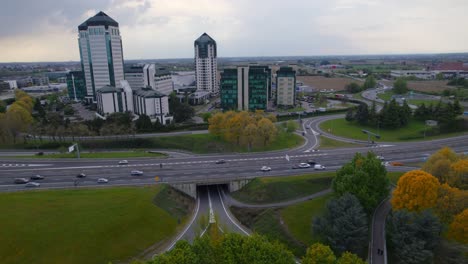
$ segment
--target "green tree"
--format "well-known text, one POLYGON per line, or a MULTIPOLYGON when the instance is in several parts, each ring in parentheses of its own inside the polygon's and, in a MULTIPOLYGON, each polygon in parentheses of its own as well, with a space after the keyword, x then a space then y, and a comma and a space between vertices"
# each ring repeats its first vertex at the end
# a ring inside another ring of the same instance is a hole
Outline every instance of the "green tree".
POLYGON ((377 84, 375 79, 373 75, 368 75, 363 85, 363 90, 374 88, 375 88, 377 84))
POLYGON ((397 78, 395 82, 394 81, 393 89, 394 93, 399 94, 404 94, 408 92, 407 83, 405 79, 403 78, 397 78))
POLYGON ((297 130, 298 126, 297 122, 292 120, 288 120, 290 121, 287 121, 286 125, 286 129, 288 133, 291 133, 297 130))
POLYGON ((345 86, 345 90, 349 93, 357 93, 361 91, 362 90, 360 86, 358 86, 360 85, 354 82, 352 82, 350 83, 345 86))
POLYGON ((336 260, 336 257, 333 252, 330 248, 329 246, 321 244, 322 243, 315 243, 309 247, 306 252, 306 254, 302 259, 302 264, 334 264, 336 260))
POLYGON ((6 111, 6 106, 7 106, 5 102, 2 100, 0 100, 0 113, 5 113, 6 111))
POLYGON ((356 255, 349 252, 346 252, 342 254, 342 255, 338 260, 336 263, 337 264, 366 264, 367 262, 363 260, 356 255))
POLYGON ((181 103, 175 92, 174 92, 170 94, 169 99, 169 109, 170 113, 174 116, 174 120, 177 122, 183 122, 188 120, 192 118, 195 114, 195 112, 193 108, 188 104, 187 100, 183 103, 181 103))
POLYGON ((323 238, 332 248, 336 252, 341 253, 348 251, 356 253, 361 251, 366 246, 368 235, 368 226, 366 213, 356 197, 352 194, 346 193, 339 198, 334 199, 327 203, 326 209, 322 217, 319 217, 314 220, 313 227, 314 232, 323 238))
POLYGON ((387 230, 389 247, 393 249, 398 260, 402 263, 414 264, 425 263, 432 263, 433 255, 433 251, 439 242, 439 237, 442 227, 438 219, 433 214, 428 211, 425 211, 421 213, 411 212, 404 210, 399 210, 393 212, 389 217, 387 224, 387 230))
POLYGON ((369 119, 369 113, 368 108, 366 104, 359 104, 355 116, 355 118, 360 125, 366 125, 369 119))
POLYGON ((75 112, 75 111, 71 105, 66 105, 64 108, 64 114, 69 116, 74 114, 75 112))
POLYGON ((371 213, 374 209, 389 193, 389 188, 390 182, 386 176, 387 172, 385 168, 373 153, 369 152, 365 157, 361 153, 356 153, 352 161, 344 165, 341 169, 337 171, 336 177, 333 179, 332 186, 333 190, 339 195, 343 195, 346 193, 350 193, 356 196, 367 213, 371 213))
POLYGON ((148 132, 152 131, 153 125, 149 116, 142 114, 142 116, 141 114, 137 120, 136 119, 135 125, 138 132, 148 132))
POLYGON ((258 134, 260 138, 263 142, 263 146, 267 146, 267 144, 273 140, 276 135, 277 131, 277 129, 275 125, 270 120, 266 118, 262 118, 258 123, 258 129, 259 133, 258 134))

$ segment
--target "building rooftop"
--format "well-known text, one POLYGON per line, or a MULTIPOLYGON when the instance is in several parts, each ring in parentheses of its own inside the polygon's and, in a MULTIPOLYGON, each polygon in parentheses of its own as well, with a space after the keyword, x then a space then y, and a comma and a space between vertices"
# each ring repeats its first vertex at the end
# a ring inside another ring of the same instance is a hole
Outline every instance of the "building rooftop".
POLYGON ((138 96, 146 98, 159 98, 167 96, 156 91, 154 90, 150 87, 143 87, 135 90, 134 89, 134 94, 136 94, 138 96))
POLYGON ((124 69, 124 73, 143 73, 143 66, 137 65, 133 65, 131 66, 125 66, 124 69))
POLYGON ((117 22, 110 17, 105 13, 101 11, 99 13, 85 21, 85 22, 78 26, 78 30, 86 30, 90 26, 105 26, 106 29, 110 26, 117 27, 119 26, 117 22))
POLYGON ((121 88, 117 88, 113 86, 107 85, 105 86, 104 86, 98 89, 97 92, 102 93, 108 93, 121 92, 124 90, 121 88))
POLYGON ((195 40, 194 45, 212 44, 216 45, 216 41, 212 38, 206 33, 203 33, 199 38, 195 40))

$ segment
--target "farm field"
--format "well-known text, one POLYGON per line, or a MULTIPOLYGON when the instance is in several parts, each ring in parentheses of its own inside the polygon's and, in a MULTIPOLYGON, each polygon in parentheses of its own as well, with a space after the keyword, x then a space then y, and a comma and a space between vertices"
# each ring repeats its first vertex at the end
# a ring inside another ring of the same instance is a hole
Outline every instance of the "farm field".
POLYGON ((343 91, 346 85, 352 82, 355 82, 361 85, 363 83, 349 78, 338 77, 336 78, 328 78, 321 76, 297 76, 297 81, 299 82, 303 82, 304 84, 316 89, 317 90, 321 90, 323 89, 330 90, 332 89, 336 91, 343 91))

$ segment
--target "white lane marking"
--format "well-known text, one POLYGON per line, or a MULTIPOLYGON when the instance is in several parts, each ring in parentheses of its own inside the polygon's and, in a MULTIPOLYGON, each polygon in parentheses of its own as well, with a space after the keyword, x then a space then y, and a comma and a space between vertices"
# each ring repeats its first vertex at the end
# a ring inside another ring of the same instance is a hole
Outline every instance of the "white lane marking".
POLYGON ((305 152, 309 152, 313 150, 317 145, 318 144, 318 140, 317 136, 318 132, 317 134, 313 129, 311 129, 312 131, 313 137, 314 135, 315 143, 312 147, 305 151, 305 152))
POLYGON ((219 188, 219 186, 217 186, 218 195, 219 195, 222 206, 226 214, 232 223, 240 230, 245 234, 248 236, 251 235, 246 231, 233 220, 228 212, 225 207, 222 196, 221 195, 219 188))
POLYGON ((216 222, 213 209, 212 207, 212 203, 211 199, 210 190, 208 189, 209 206, 209 223, 211 224, 216 222))
POLYGON ((170 251, 173 248, 177 241, 179 241, 185 234, 188 230, 193 224, 199 212, 200 202, 200 200, 197 194, 197 204, 195 212, 191 220, 189 225, 187 225, 187 226, 182 233, 179 234, 179 235, 166 250, 166 251, 170 251))

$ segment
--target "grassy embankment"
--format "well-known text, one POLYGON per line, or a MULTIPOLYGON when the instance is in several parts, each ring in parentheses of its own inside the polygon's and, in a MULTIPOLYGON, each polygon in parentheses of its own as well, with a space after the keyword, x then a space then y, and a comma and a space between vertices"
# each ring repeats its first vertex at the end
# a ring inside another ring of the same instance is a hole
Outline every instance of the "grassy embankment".
POLYGON ((124 187, 99 189, 51 190, 5 193, 0 193, 0 221, 2 225, 0 232, 0 255, 4 264, 13 263, 106 263, 110 261, 117 263, 127 261, 131 258, 137 256, 150 247, 155 249, 176 233, 180 223, 184 223, 194 203, 188 198, 164 186, 160 185, 149 187, 124 187))
POLYGON ((325 149, 342 148, 346 148, 357 147, 362 146, 362 145, 345 142, 336 140, 321 136, 319 139, 320 144, 319 147, 321 149, 325 149))
POLYGON ((320 126, 322 130, 323 130, 338 136, 360 140, 367 140, 367 135, 362 132, 363 129, 380 134, 381 138, 378 141, 392 142, 431 139, 444 138, 452 136, 462 135, 467 132, 462 132, 448 133, 435 136, 428 136, 424 137, 425 124, 421 121, 411 120, 407 126, 399 129, 378 129, 377 127, 369 126, 362 126, 356 123, 347 122, 345 119, 336 119, 323 122, 320 126))

